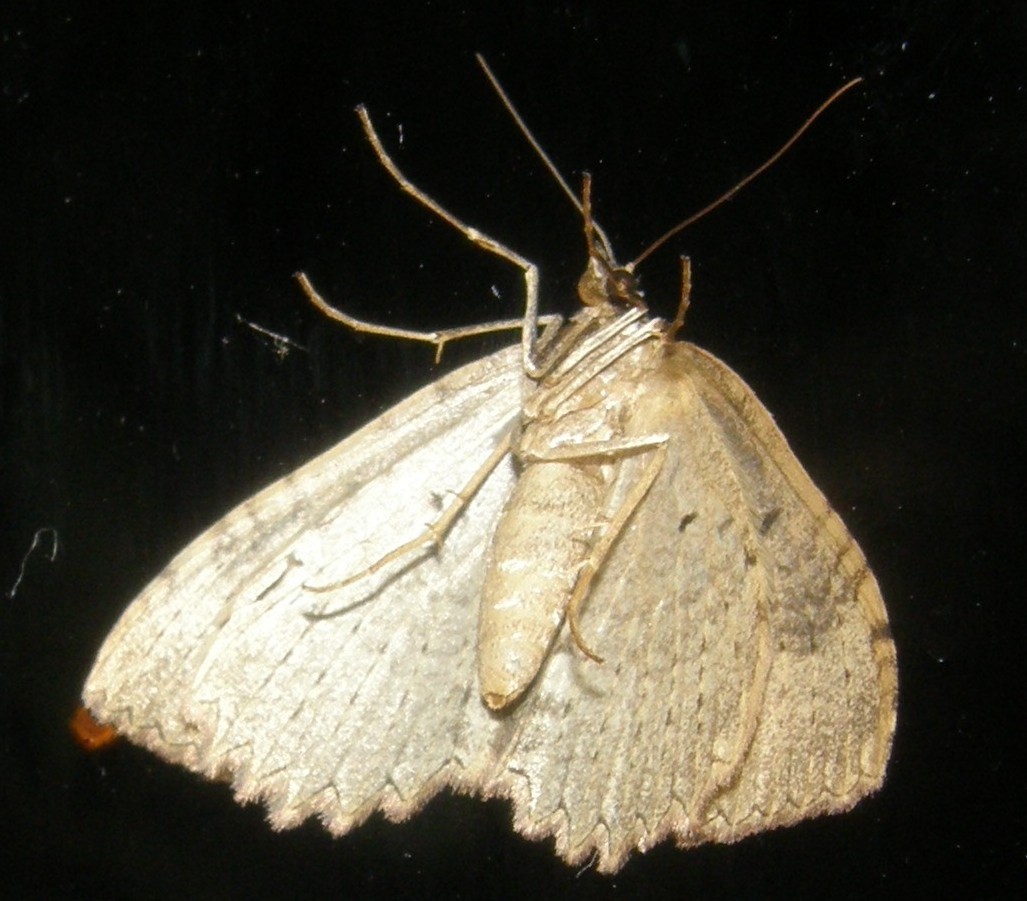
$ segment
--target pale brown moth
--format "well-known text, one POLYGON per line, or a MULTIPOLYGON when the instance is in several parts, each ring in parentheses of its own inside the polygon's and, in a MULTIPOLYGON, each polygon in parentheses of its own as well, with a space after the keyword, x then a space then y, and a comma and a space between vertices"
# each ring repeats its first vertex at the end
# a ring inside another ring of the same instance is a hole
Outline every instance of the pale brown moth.
MULTIPOLYGON (((127 609, 102 648, 83 691, 86 707, 129 739, 208 777, 229 779, 240 801, 264 801, 274 828, 293 827, 314 814, 339 836, 376 811, 402 821, 443 788, 511 799, 515 829, 531 838, 553 837, 558 856, 614 873, 629 857, 669 838, 682 846, 724 841, 849 807, 882 784, 895 725, 898 673, 883 600, 860 549, 795 458, 773 420, 743 381, 717 358, 674 336, 683 325, 690 280, 686 262, 678 317, 670 325, 649 315, 630 266, 620 266, 591 213, 587 180, 581 205, 589 257, 578 289, 583 308, 567 323, 538 315, 538 273, 533 264, 447 213, 399 173, 362 107, 359 114, 376 154, 400 186, 478 244, 523 269, 527 297, 521 345, 493 353, 430 384, 325 453, 237 507, 182 551, 127 609)), ((443 342, 510 322, 426 335, 361 323, 330 307, 302 274, 301 286, 319 309, 359 330, 443 342)))

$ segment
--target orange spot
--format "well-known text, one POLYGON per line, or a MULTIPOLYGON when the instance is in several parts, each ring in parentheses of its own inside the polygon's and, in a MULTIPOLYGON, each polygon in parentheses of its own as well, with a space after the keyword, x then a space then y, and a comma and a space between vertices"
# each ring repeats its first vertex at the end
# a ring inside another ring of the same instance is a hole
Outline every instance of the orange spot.
POLYGON ((98 751, 111 745, 118 739, 118 734, 112 726, 97 722, 85 707, 79 705, 69 722, 69 729, 77 743, 84 749, 91 752, 98 751))

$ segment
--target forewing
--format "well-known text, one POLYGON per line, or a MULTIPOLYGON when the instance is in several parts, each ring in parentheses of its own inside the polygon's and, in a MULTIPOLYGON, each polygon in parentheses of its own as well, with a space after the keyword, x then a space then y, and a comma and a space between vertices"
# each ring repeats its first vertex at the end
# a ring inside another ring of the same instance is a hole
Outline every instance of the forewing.
MULTIPOLYGON (((679 345, 648 379, 628 427, 629 435, 668 434, 668 454, 660 474, 622 533, 592 587, 582 619, 582 633, 606 662, 596 666, 563 634, 542 674, 505 734, 489 792, 514 796, 516 828, 531 836, 555 835, 558 852, 571 862, 596 854, 598 869, 614 872, 636 847, 644 849, 671 835, 681 844, 731 840, 824 811, 843 809, 880 784, 894 728, 895 657, 877 587, 852 539, 794 458, 769 416, 742 381, 717 360, 689 345, 679 345)), ((613 503, 641 476, 645 454, 622 459, 613 503)))
POLYGON ((473 778, 486 764, 489 725, 474 680, 478 610, 487 544, 515 476, 509 458, 496 469, 459 518, 438 552, 416 554, 341 589, 312 591, 358 573, 422 531, 459 492, 514 422, 520 407, 520 348, 511 348, 475 362, 422 389, 332 449, 240 505, 185 548, 127 609, 103 646, 84 689, 84 702, 97 717, 165 758, 211 777, 230 777, 240 799, 264 798, 274 825, 285 827, 318 812, 333 831, 342 833, 379 806, 395 819, 408 815, 445 784, 473 778), (310 621, 304 613, 343 610, 339 616, 310 621))

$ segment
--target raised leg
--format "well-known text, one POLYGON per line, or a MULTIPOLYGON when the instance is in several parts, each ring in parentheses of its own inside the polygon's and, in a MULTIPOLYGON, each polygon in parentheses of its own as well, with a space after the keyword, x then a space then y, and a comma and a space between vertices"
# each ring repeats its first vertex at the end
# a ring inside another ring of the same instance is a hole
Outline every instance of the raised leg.
POLYGON ((481 334, 517 328, 521 329, 524 367, 527 373, 534 374, 539 368, 536 361, 539 323, 548 328, 562 322, 561 317, 554 315, 538 316, 539 279, 537 266, 496 240, 463 222, 416 186, 400 170, 386 150, 375 130, 365 107, 361 105, 357 109, 363 128, 379 160, 403 191, 411 196, 461 233, 477 246, 512 263, 523 271, 525 283, 525 315, 522 319, 494 321, 477 325, 436 331, 416 331, 371 323, 355 318, 328 304, 314 288, 306 275, 300 271, 295 276, 309 299, 323 314, 358 332, 425 342, 436 345, 436 362, 448 341, 481 334))
MULTIPOLYGON (((329 304, 314 288, 305 273, 300 272, 295 274, 296 279, 312 304, 326 316, 341 323, 356 332, 430 343, 436 346, 436 363, 441 358, 445 344, 452 340, 504 330, 523 329, 523 319, 496 321, 474 325, 435 331, 422 331, 406 329, 368 322, 351 316, 329 304)), ((548 324, 549 317, 543 317, 543 324, 548 324)))

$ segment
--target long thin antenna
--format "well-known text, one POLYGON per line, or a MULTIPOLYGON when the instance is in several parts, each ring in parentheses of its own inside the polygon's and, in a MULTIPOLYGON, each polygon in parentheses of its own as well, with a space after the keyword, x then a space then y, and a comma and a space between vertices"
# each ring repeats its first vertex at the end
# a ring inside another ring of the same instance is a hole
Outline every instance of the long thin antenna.
POLYGON ((860 76, 839 88, 812 113, 798 130, 769 158, 760 166, 715 200, 671 229, 651 244, 625 268, 631 271, 645 259, 672 237, 716 208, 727 201, 771 166, 788 151, 821 114, 846 92, 864 80, 860 76))
MULTIPOLYGON (((531 131, 483 57, 480 53, 476 53, 476 59, 505 107, 526 139, 577 210, 583 214, 582 202, 569 185, 531 131)), ((608 239, 601 227, 593 219, 592 227, 595 234, 599 239, 608 260, 612 263, 614 259, 612 248, 608 239)))

